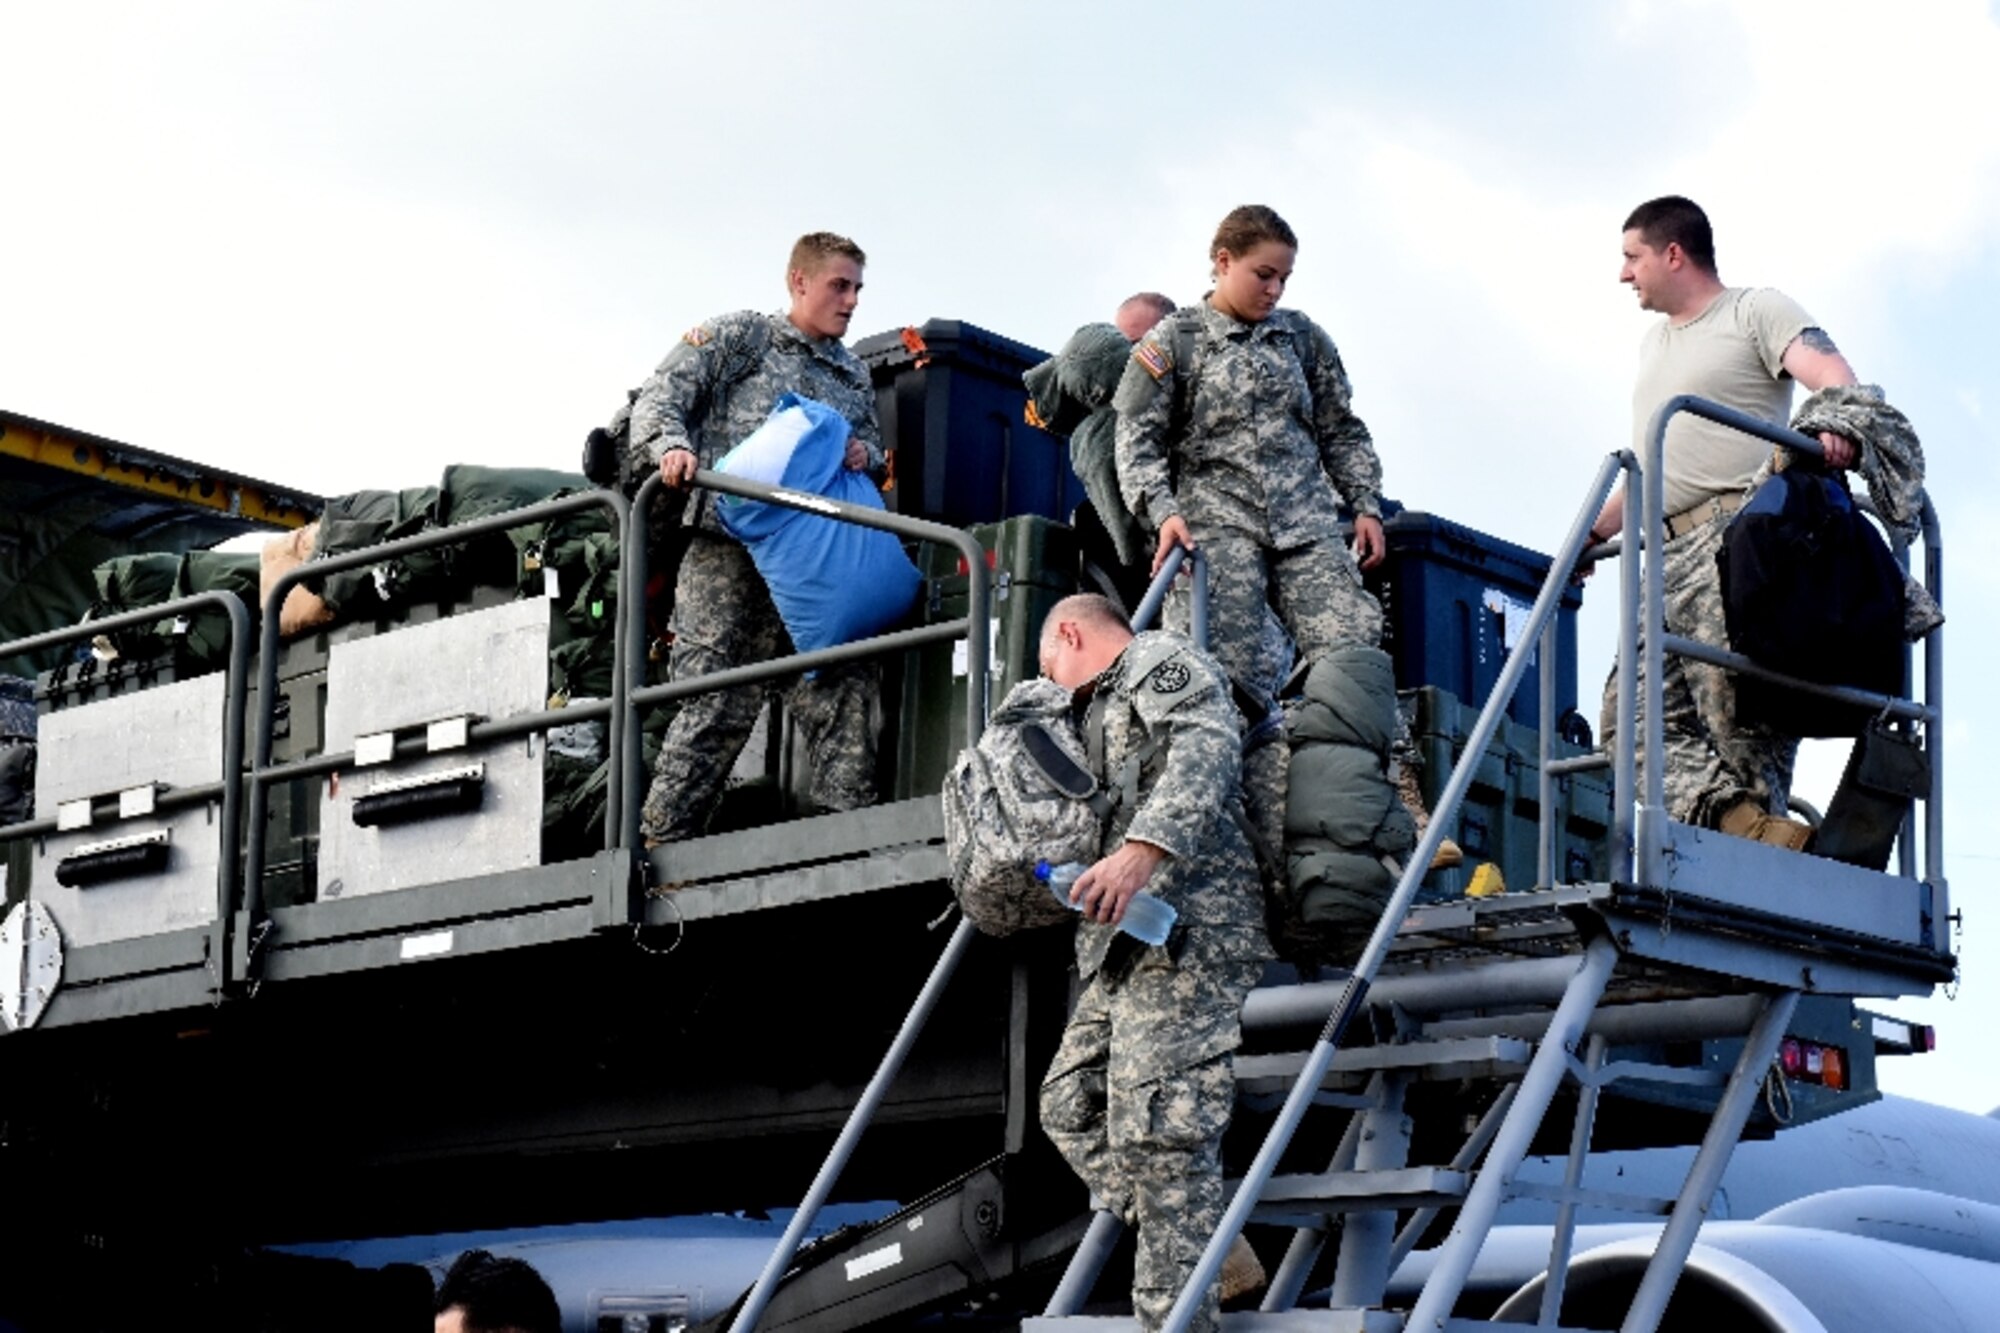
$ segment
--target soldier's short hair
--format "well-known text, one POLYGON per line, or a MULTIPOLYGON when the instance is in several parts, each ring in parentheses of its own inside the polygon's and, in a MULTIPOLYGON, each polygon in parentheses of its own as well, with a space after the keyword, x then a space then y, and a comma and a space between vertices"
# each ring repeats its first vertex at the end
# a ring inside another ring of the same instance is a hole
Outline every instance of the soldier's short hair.
POLYGON ((1718 271, 1711 225, 1704 211, 1691 200, 1681 196, 1671 195, 1650 200, 1634 209, 1623 225, 1622 231, 1638 230, 1646 245, 1656 251, 1664 250, 1669 244, 1678 244, 1686 256, 1702 270, 1712 275, 1718 271))
POLYGON ((548 1284, 527 1261, 512 1257, 500 1258, 483 1249, 471 1249, 458 1256, 445 1275, 435 1297, 434 1312, 440 1315, 456 1307, 463 1312, 463 1325, 473 1333, 561 1333, 561 1310, 548 1284))
POLYGON ((791 272, 800 272, 809 276, 815 273, 831 259, 841 256, 850 259, 858 266, 865 267, 867 261, 864 251, 851 239, 831 232, 813 232, 800 237, 793 247, 787 265, 786 275, 788 283, 791 272))
POLYGON ((1132 633, 1131 621, 1126 613, 1107 597, 1094 593, 1078 593, 1062 599, 1047 614, 1042 629, 1042 643, 1047 644, 1060 621, 1080 621, 1095 629, 1132 633))
POLYGON ((1174 313, 1178 307, 1172 299, 1161 293, 1152 291, 1147 291, 1134 294, 1121 303, 1119 309, 1121 313, 1127 308, 1143 306, 1150 308, 1158 319, 1162 319, 1174 313))
POLYGON ((1276 211, 1266 205, 1243 205, 1234 209, 1221 221, 1211 245, 1210 256, 1213 260, 1225 252, 1234 257, 1240 257, 1259 244, 1269 241, 1297 249, 1298 241, 1295 232, 1276 211))

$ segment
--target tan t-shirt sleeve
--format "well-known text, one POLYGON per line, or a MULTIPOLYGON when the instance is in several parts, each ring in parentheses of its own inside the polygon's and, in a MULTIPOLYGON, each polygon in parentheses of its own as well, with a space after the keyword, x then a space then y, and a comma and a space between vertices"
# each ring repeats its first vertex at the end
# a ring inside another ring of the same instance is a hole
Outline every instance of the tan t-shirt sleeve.
POLYGON ((1737 305, 1736 313, 1740 328, 1757 349, 1766 370, 1774 379, 1783 375, 1782 361, 1786 351, 1802 331, 1815 325, 1814 320, 1796 301, 1774 288, 1757 288, 1749 291, 1737 305))

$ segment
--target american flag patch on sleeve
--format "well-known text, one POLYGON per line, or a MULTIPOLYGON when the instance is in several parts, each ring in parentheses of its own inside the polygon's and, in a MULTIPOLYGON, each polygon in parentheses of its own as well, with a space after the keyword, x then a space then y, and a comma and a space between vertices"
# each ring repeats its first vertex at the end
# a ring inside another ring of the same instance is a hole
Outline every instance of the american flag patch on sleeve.
POLYGON ((1172 368, 1172 361, 1162 346, 1150 340, 1142 340, 1135 348, 1133 356, 1147 371, 1157 381, 1172 368))

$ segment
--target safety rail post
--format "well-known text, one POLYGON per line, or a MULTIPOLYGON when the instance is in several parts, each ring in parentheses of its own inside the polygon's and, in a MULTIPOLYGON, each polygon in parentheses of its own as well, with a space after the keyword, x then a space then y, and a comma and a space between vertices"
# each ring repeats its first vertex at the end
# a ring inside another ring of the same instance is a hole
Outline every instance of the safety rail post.
POLYGON ((1537 778, 1538 822, 1537 835, 1537 889, 1554 886, 1555 865, 1559 849, 1560 825, 1556 809, 1556 774, 1552 771, 1556 688, 1555 658, 1557 649, 1558 619, 1552 618, 1539 637, 1538 708, 1539 712, 1537 778))
MULTIPOLYGON (((268 920, 263 918, 262 885, 269 786, 274 781, 298 775, 287 766, 271 764, 281 639, 278 616, 290 589, 308 580, 439 546, 447 545, 592 508, 609 509, 620 540, 630 524, 630 506, 621 493, 595 488, 356 550, 315 558, 281 574, 265 588, 258 663, 258 699, 247 783, 248 824, 241 910, 246 920, 243 976, 227 978, 236 985, 255 989, 268 920)), ((614 663, 614 695, 611 705, 612 729, 615 733, 622 701, 618 687, 619 674, 614 663)), ((618 774, 615 764, 608 778, 608 800, 618 799, 618 774)), ((472 736, 485 734, 475 727, 472 736)), ((614 633, 614 654, 619 647, 614 633)))
MULTIPOLYGON (((731 1323, 729 1333, 751 1333, 888 1090, 977 931, 963 916, 773 1251, 731 1323)), ((967 646, 967 745, 978 743, 989 707, 989 584, 984 551, 969 532, 881 510, 839 503, 823 497, 700 469, 692 484, 728 495, 770 503, 903 536, 955 545, 968 566, 968 613, 963 625, 967 646)), ((785 674, 946 637, 953 626, 934 626, 668 684, 632 690, 631 735, 638 735, 636 707, 652 701, 785 674)), ((642 520, 661 482, 656 474, 641 485, 633 503, 642 520)), ((637 846, 638 794, 635 777, 626 819, 637 846)), ((628 666, 628 682, 643 669, 635 664, 628 666)), ((632 765, 639 749, 635 743, 625 762, 632 765)), ((630 644, 635 660, 644 646, 630 644)), ((643 618, 634 618, 639 634, 643 635, 643 618)), ((632 600, 643 601, 643 584, 632 600)), ((630 566, 642 570, 643 555, 630 566)))
MULTIPOLYGON (((210 928, 210 968, 218 991, 227 981, 231 915, 237 892, 242 829, 240 818, 250 644, 250 612, 241 599, 231 593, 210 591, 48 632, 0 645, 0 658, 31 653, 104 634, 181 617, 202 609, 220 609, 228 623, 228 658, 226 663, 222 757, 218 782, 159 795, 156 806, 164 811, 219 799, 221 807, 215 919, 210 928)), ((47 818, 0 828, 0 842, 54 831, 56 820, 47 818)))
POLYGON ((1130 619, 1131 626, 1135 632, 1146 630, 1160 614, 1173 581, 1185 563, 1191 559, 1196 591, 1190 597, 1191 629, 1194 629, 1192 613, 1197 595, 1202 613, 1199 634, 1191 634, 1201 646, 1206 647, 1206 621, 1207 599, 1205 555, 1177 544, 1169 549, 1158 571, 1153 577, 1130 619))
POLYGON ((1347 1026, 1362 1005, 1452 819, 1469 788, 1478 761, 1497 730, 1507 704, 1525 672, 1529 654, 1559 606, 1574 567, 1588 543, 1590 527, 1622 462, 1616 453, 1606 457, 1553 562, 1519 640, 1507 656, 1499 676, 1465 744, 1465 756, 1454 769, 1425 832, 1411 856, 1334 1009, 1189 1280, 1162 1327, 1162 1333, 1185 1333, 1210 1283, 1216 1279, 1233 1238, 1242 1230, 1325 1076, 1347 1026))
MULTIPOLYGON (((1932 893, 1933 948, 1940 953, 1948 952, 1951 914, 1943 854, 1944 769, 1943 764, 1943 727, 1929 728, 1925 738, 1930 766, 1931 794, 1925 805, 1924 878, 1932 893)), ((1937 512, 1926 494, 1921 514, 1922 530, 1925 553, 1925 586, 1941 607, 1943 603, 1941 535, 1937 512)), ((1943 626, 1932 628, 1925 641, 1925 701, 1943 711, 1943 626)))

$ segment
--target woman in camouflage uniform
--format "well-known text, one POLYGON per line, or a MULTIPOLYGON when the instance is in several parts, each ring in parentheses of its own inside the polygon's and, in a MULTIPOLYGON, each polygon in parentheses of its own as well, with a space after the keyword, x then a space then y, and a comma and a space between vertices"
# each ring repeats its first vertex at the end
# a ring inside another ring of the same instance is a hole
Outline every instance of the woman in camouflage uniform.
MULTIPOLYGON (((1380 517, 1381 468, 1367 427, 1351 409, 1351 388, 1337 350, 1326 332, 1301 313, 1276 308, 1297 258, 1297 237, 1275 210, 1257 205, 1236 208, 1223 220, 1210 247, 1215 288, 1199 303, 1163 320, 1136 344, 1118 389, 1116 452, 1120 488, 1135 517, 1156 534, 1155 572, 1174 544, 1205 552, 1211 593, 1209 649, 1252 704, 1269 710, 1288 661, 1262 630, 1267 603, 1308 660, 1344 643, 1378 645, 1383 624, 1380 606, 1362 585, 1361 570, 1380 564, 1387 546, 1380 517), (1353 552, 1340 539, 1337 505, 1342 500, 1354 517, 1353 552)), ((1257 764, 1246 758, 1246 784, 1256 818, 1274 847, 1281 842, 1283 746, 1265 746, 1257 764)))

